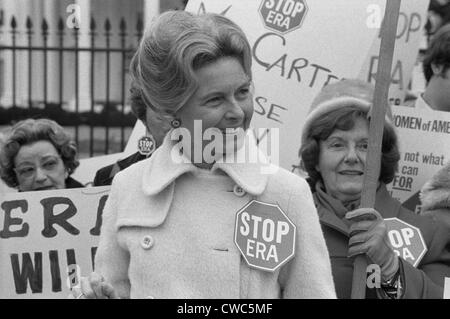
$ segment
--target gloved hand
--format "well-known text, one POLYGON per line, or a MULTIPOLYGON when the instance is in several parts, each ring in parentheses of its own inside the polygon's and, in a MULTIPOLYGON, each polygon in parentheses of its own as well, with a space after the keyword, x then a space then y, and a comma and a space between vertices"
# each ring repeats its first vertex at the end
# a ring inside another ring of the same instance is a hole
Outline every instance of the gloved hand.
POLYGON ((393 250, 388 237, 386 224, 379 212, 371 208, 362 208, 348 212, 345 216, 346 219, 353 222, 350 228, 350 235, 348 255, 350 257, 360 254, 366 254, 372 262, 380 266, 382 281, 384 282, 390 279, 395 275, 399 268, 399 262, 398 257, 393 250))
POLYGON ((105 281, 103 277, 97 273, 93 272, 87 277, 81 277, 80 282, 80 287, 74 287, 72 290, 72 298, 77 299, 118 299, 113 287, 105 281))

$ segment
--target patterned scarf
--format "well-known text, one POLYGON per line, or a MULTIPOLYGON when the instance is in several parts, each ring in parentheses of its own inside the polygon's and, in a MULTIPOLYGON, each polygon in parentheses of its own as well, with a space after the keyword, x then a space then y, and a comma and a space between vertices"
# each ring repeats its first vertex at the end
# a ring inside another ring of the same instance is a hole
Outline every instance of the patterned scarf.
POLYGON ((355 200, 343 203, 339 200, 326 193, 322 182, 318 181, 315 186, 316 193, 316 197, 319 205, 323 206, 326 209, 331 212, 333 212, 342 220, 349 225, 349 222, 345 218, 345 214, 349 211, 355 210, 355 209, 359 208, 360 202, 360 198, 355 200))

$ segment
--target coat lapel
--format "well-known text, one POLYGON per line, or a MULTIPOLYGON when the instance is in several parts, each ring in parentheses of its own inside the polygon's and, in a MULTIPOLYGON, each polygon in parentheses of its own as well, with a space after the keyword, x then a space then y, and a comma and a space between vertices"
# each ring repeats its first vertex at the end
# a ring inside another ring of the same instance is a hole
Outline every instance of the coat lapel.
MULTIPOLYGON (((137 173, 141 181, 140 185, 142 198, 136 200, 136 209, 131 213, 129 209, 123 208, 124 213, 118 219, 118 227, 123 226, 137 226, 156 227, 162 224, 169 213, 174 196, 176 185, 175 180, 182 175, 188 173, 196 174, 201 169, 193 165, 192 162, 179 152, 179 148, 175 141, 170 140, 170 131, 166 136, 162 145, 153 153, 152 157, 142 162, 142 166, 137 173)), ((258 161, 254 163, 245 162, 245 151, 242 147, 237 153, 236 161, 231 162, 221 158, 213 165, 211 171, 220 170, 224 172, 237 184, 250 194, 256 196, 261 195, 265 190, 268 180, 268 175, 262 173, 268 164, 267 158, 264 157, 262 153, 258 153, 258 161)), ((255 139, 250 137, 249 142, 255 144, 249 148, 258 152, 255 139)))
POLYGON ((225 156, 216 161, 212 169, 212 171, 219 169, 223 171, 248 193, 255 196, 261 195, 265 190, 268 180, 268 175, 278 168, 270 163, 267 158, 258 148, 251 130, 250 129, 246 137, 246 145, 241 148, 233 157, 233 161, 229 161, 225 156))

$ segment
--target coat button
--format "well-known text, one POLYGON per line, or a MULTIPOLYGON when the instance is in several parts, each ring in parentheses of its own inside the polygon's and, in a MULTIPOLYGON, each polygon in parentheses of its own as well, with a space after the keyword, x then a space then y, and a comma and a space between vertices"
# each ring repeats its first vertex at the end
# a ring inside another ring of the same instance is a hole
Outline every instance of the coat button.
POLYGON ((243 188, 238 185, 235 185, 233 189, 234 194, 239 197, 241 197, 245 195, 246 193, 243 189, 243 188))
POLYGON ((154 244, 154 240, 152 236, 148 235, 147 235, 143 237, 141 244, 142 248, 148 250, 146 249, 150 249, 154 244))

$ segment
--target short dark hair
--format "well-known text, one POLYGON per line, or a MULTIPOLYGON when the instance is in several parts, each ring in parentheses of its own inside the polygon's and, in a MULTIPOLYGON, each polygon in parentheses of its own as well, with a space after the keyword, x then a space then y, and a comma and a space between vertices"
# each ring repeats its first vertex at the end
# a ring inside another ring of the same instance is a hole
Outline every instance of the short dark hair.
POLYGON ((450 66, 450 24, 447 24, 439 29, 433 37, 427 50, 423 60, 423 71, 427 84, 433 75, 432 64, 437 65, 443 66, 443 73, 447 71, 450 66))
MULTIPOLYGON (((349 106, 345 106, 325 114, 312 123, 305 142, 301 147, 299 153, 302 160, 301 163, 302 168, 308 173, 311 185, 315 185, 317 181, 322 180, 321 174, 315 169, 319 161, 320 149, 320 142, 325 140, 337 129, 346 131, 351 130, 354 126, 357 118, 367 118, 367 113, 357 107, 349 106)), ((386 184, 390 183, 393 179, 398 169, 398 163, 400 159, 400 155, 398 147, 397 136, 392 126, 385 123, 382 141, 382 151, 381 166, 379 180, 386 184)))
POLYGON ((61 158, 69 174, 72 174, 79 165, 77 158, 77 148, 75 143, 67 132, 58 124, 55 121, 47 119, 27 119, 16 123, 8 133, 7 137, 0 147, 0 176, 5 183, 10 187, 18 187, 18 182, 14 167, 14 160, 22 146, 43 140, 49 141, 54 146, 61 158))

